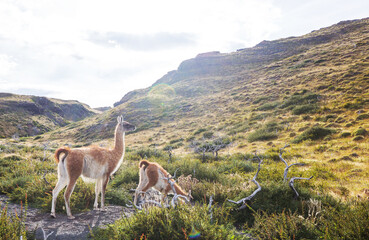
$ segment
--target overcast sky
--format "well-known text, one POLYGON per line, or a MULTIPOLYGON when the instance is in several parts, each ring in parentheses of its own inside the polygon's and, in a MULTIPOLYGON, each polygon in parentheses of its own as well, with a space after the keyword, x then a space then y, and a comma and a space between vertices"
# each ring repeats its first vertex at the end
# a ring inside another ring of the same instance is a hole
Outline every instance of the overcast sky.
POLYGON ((369 0, 188 0, 184 1, 170 0, 99 0, 0 0, 0 92, 6 92, 44 96, 79 101, 88 104, 92 107, 111 106, 128 92, 135 89, 148 87, 169 71, 175 70, 182 61, 194 57, 199 53, 211 51, 232 52, 240 48, 251 47, 264 40, 272 40, 292 36, 299 36, 320 28, 329 26, 343 20, 349 20, 369 17, 369 0))

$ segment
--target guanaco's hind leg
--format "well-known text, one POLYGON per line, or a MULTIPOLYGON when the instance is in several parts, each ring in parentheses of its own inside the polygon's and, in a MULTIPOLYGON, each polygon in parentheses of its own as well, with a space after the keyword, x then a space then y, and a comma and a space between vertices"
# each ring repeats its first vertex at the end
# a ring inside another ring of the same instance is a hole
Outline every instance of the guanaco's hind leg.
POLYGON ((51 216, 55 218, 56 217, 55 213, 56 203, 58 195, 63 188, 67 185, 68 181, 68 176, 65 170, 64 164, 63 162, 59 162, 58 167, 58 181, 55 187, 52 192, 53 193, 52 198, 51 216))
POLYGON ((72 216, 72 215, 70 207, 70 197, 73 191, 76 184, 76 182, 78 178, 74 177, 75 178, 70 178, 69 181, 67 188, 64 194, 64 196, 66 208, 68 219, 73 219, 76 217, 72 216))
POLYGON ((58 195, 63 188, 67 185, 68 179, 66 178, 63 178, 59 179, 54 189, 53 190, 52 205, 51 212, 51 216, 55 218, 56 217, 55 213, 56 203, 58 195))
POLYGON ((134 199, 134 205, 138 206, 137 205, 139 196, 141 195, 140 193, 142 192, 144 187, 148 184, 149 181, 147 177, 144 169, 142 168, 140 168, 140 175, 139 184, 137 188, 136 189, 134 199))

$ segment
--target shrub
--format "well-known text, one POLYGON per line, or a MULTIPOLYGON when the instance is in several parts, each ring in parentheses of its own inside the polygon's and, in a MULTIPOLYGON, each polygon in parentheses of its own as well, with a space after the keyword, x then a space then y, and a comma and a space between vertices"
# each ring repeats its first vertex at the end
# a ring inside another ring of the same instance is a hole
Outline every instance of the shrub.
POLYGON ((144 148, 142 147, 135 151, 129 152, 130 153, 126 155, 126 159, 135 160, 141 160, 141 159, 154 157, 158 158, 162 158, 167 155, 164 152, 157 149, 151 148, 144 148))
POLYGON ((359 109, 364 107, 368 104, 368 100, 364 100, 360 98, 358 99, 356 99, 352 102, 348 102, 343 105, 344 108, 349 109, 359 109))
POLYGON ((259 239, 318 239, 318 233, 315 226, 307 220, 296 213, 292 213, 290 210, 280 213, 275 213, 269 214, 265 212, 257 212, 255 215, 255 223, 252 229, 253 236, 257 237, 259 239))
POLYGON ((25 227, 26 211, 22 211, 19 216, 17 214, 13 215, 14 214, 8 214, 8 206, 2 207, 4 206, 0 206, 0 239, 15 240, 22 239, 22 238, 26 239, 26 229, 25 227))
POLYGON ((197 135, 203 132, 208 131, 204 128, 201 128, 197 130, 193 133, 193 135, 197 135))
POLYGON ((175 139, 170 141, 169 144, 172 145, 173 144, 182 142, 184 139, 182 138, 178 138, 180 139, 175 139))
POLYGON ((248 139, 249 142, 262 141, 270 140, 278 138, 278 135, 274 132, 276 131, 271 131, 267 129, 263 128, 261 129, 255 130, 255 131, 249 134, 248 139))
POLYGON ((244 237, 235 234, 235 230, 229 218, 229 210, 223 207, 213 208, 213 225, 211 222, 207 205, 202 206, 198 205, 192 206, 184 205, 180 205, 175 208, 162 208, 152 207, 139 212, 128 218, 125 217, 106 228, 95 229, 92 235, 92 239, 139 239, 143 236, 148 239, 189 239, 191 231, 196 231, 201 237, 201 239, 244 239, 244 237))
POLYGON ((119 188, 112 188, 108 187, 110 188, 106 191, 106 201, 111 204, 119 205, 123 206, 122 205, 128 204, 131 199, 132 201, 132 198, 127 189, 119 188))
POLYGON ((364 137, 362 136, 356 136, 351 140, 356 141, 360 141, 364 139, 364 137))
POLYGON ((369 239, 369 201, 363 201, 355 204, 355 208, 351 206, 352 202, 347 204, 341 204, 338 206, 331 206, 326 209, 319 225, 319 229, 322 234, 322 239, 369 239))
POLYGON ((343 138, 351 136, 351 133, 349 132, 342 132, 341 134, 341 138, 342 136, 343 138))
POLYGON ((217 168, 210 164, 201 164, 201 161, 197 159, 185 159, 181 161, 176 161, 172 163, 168 164, 167 162, 162 162, 161 164, 168 172, 169 173, 173 175, 177 168, 177 176, 184 175, 186 176, 191 175, 199 180, 214 181, 215 181, 219 180, 220 176, 217 170, 217 168))
POLYGON ((249 134, 248 139, 249 142, 259 141, 263 141, 270 140, 278 138, 276 131, 277 130, 281 129, 277 122, 273 121, 269 121, 271 122, 268 122, 261 128, 249 134))
POLYGON ((312 93, 310 92, 304 91, 301 93, 296 93, 290 97, 285 101, 283 103, 280 107, 281 108, 286 108, 292 106, 306 104, 312 104, 318 102, 319 96, 320 95, 312 93))
POLYGON ((115 187, 121 187, 121 185, 126 184, 133 183, 131 182, 138 183, 139 179, 139 174, 138 161, 135 165, 135 163, 123 163, 122 165, 117 172, 111 182, 111 185, 115 187))
POLYGON ((295 106, 292 110, 292 114, 297 115, 305 114, 310 113, 312 113, 316 111, 318 107, 316 104, 304 104, 306 105, 301 105, 295 106))
POLYGON ((368 119, 369 118, 369 114, 359 114, 361 115, 357 116, 356 120, 361 120, 368 119))
POLYGON ((319 126, 315 126, 306 130, 300 135, 295 138, 292 142, 295 143, 299 143, 306 140, 317 140, 322 139, 327 136, 334 133, 335 131, 335 130, 328 128, 324 128, 319 126))
POLYGON ((261 97, 260 97, 253 101, 253 104, 257 104, 263 101, 269 100, 271 98, 268 96, 263 96, 261 97))
POLYGON ((367 135, 368 131, 367 133, 367 130, 361 127, 359 128, 352 133, 352 136, 363 136, 367 135))
POLYGON ((208 132, 204 132, 203 135, 204 138, 209 139, 213 137, 214 133, 210 131, 206 131, 208 132))
POLYGON ((271 103, 266 103, 257 108, 256 110, 261 111, 266 111, 271 110, 277 107, 279 103, 277 102, 269 102, 271 103))

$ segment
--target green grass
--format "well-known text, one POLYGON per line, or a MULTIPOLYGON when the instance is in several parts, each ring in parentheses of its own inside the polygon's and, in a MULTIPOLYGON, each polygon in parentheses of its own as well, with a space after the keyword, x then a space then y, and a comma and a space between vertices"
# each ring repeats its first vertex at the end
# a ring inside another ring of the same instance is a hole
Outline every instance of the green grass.
POLYGON ((189 239, 191 232, 193 229, 200 234, 201 239, 248 239, 240 235, 236 235, 235 228, 232 224, 229 214, 229 210, 223 207, 213 209, 213 219, 212 221, 207 207, 196 204, 196 206, 180 205, 175 208, 164 209, 155 207, 140 211, 128 218, 124 217, 120 220, 104 229, 101 228, 94 231, 92 234, 93 239, 140 239, 141 236, 145 236, 148 239, 189 239))
POLYGON ((9 213, 8 207, 7 205, 3 206, 4 205, 0 205, 0 239, 9 240, 17 240, 21 238, 22 237, 23 239, 27 239, 27 235, 25 223, 27 207, 26 203, 21 210, 21 212, 17 214, 16 212, 9 213))
MULTIPOLYGON (((135 150, 128 150, 125 161, 108 186, 106 198, 107 204, 125 205, 133 197, 129 190, 138 187, 138 162, 142 155, 146 155, 148 160, 158 162, 172 174, 178 169, 177 176, 185 176, 192 175, 193 182, 191 188, 194 206, 181 205, 176 208, 165 209, 153 208, 137 212, 131 218, 123 218, 115 223, 106 227, 95 229, 91 236, 96 239, 139 239, 143 236, 149 239, 187 239, 193 227, 200 233, 203 239, 247 239, 247 235, 240 235, 236 232, 250 233, 253 237, 264 239, 312 239, 324 238, 329 239, 348 238, 365 239, 368 235, 368 202, 352 199, 349 195, 350 190, 342 186, 337 188, 347 200, 342 202, 326 194, 341 177, 340 169, 347 169, 349 173, 361 174, 348 164, 322 165, 317 163, 309 165, 307 170, 298 166, 290 169, 289 176, 315 177, 309 181, 297 181, 295 186, 300 195, 299 199, 294 199, 294 193, 282 179, 284 165, 278 159, 278 148, 272 148, 259 156, 265 159, 257 179, 263 189, 248 203, 249 208, 239 211, 237 206, 227 201, 229 199, 238 200, 250 195, 257 188, 250 180, 254 175, 257 168, 257 162, 253 160, 254 155, 249 153, 221 154, 218 158, 208 157, 205 164, 193 154, 175 155, 169 164, 164 151, 142 148, 135 150), (311 218, 308 209, 313 207, 311 201, 318 201, 322 207, 320 213, 311 218), (210 196, 214 196, 213 217, 211 221, 207 206, 210 196)), ((16 202, 28 201, 30 205, 41 208, 45 211, 50 211, 51 201, 51 191, 57 180, 56 165, 52 159, 43 160, 43 152, 42 148, 24 146, 19 143, 0 146, 8 153, 0 152, 0 190, 16 202), (45 168, 48 172, 45 177, 52 185, 47 184, 42 178, 45 168)), ((79 180, 71 199, 72 212, 78 212, 92 209, 94 197, 94 186, 79 180)), ((292 148, 283 155, 288 162, 295 158, 301 158, 299 150, 292 148)), ((57 200, 57 211, 65 214, 63 196, 61 192, 57 200)), ((6 219, 7 227, 14 229, 24 220, 6 219)), ((278 127, 278 123, 270 122, 264 125, 272 128, 278 127)), ((319 147, 317 151, 324 154, 329 148, 319 147)), ((183 185, 184 190, 189 191, 189 186, 183 185)))
POLYGON ((329 128, 319 127, 321 126, 317 126, 309 128, 308 129, 304 131, 301 135, 298 136, 291 142, 295 143, 299 143, 306 140, 319 140, 324 138, 336 132, 335 131, 335 130, 329 128))

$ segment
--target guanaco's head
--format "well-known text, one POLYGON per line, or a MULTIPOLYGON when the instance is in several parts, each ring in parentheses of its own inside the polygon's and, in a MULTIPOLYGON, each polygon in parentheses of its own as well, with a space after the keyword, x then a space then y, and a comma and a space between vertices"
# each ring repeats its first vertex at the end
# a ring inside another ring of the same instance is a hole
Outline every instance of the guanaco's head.
POLYGON ((128 122, 124 121, 123 117, 122 115, 117 117, 118 126, 117 127, 123 132, 133 131, 137 128, 136 127, 128 122))

